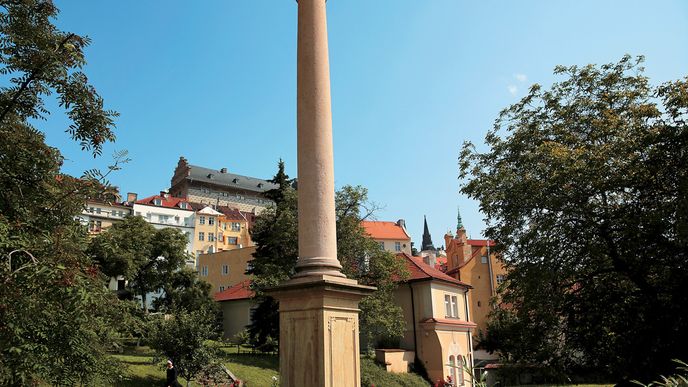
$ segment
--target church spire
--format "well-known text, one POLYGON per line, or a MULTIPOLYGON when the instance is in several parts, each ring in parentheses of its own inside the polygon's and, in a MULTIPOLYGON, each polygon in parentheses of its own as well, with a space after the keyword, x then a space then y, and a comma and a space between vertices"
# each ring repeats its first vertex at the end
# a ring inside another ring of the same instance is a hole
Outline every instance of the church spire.
POLYGON ((463 221, 462 223, 462 218, 460 213, 460 209, 461 208, 457 207, 457 231, 463 228, 464 228, 463 221))
POLYGON ((424 230, 422 238, 422 242, 421 251, 430 250, 435 250, 435 248, 433 245, 430 233, 428 228, 426 216, 424 214, 424 230))

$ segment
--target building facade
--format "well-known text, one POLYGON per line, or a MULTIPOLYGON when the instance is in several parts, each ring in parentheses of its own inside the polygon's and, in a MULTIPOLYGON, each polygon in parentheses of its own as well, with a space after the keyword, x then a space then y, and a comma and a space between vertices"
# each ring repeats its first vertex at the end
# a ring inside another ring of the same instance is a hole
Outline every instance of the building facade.
POLYGON ((251 246, 252 242, 250 236, 250 227, 253 217, 253 213, 244 213, 238 210, 225 207, 219 207, 215 209, 208 205, 197 203, 191 203, 192 207, 196 210, 193 250, 197 259, 202 254, 208 254, 228 250, 238 249, 251 246))
MULTIPOLYGON (((188 201, 186 199, 174 197, 165 192, 160 192, 160 194, 147 197, 143 199, 133 201, 133 215, 141 217, 157 229, 168 228, 174 228, 179 230, 187 237, 187 244, 186 251, 193 257, 194 255, 193 242, 195 223, 195 212, 188 201)), ((129 199, 136 199, 136 194, 129 194, 129 199)), ((187 264, 193 265, 195 263, 191 257, 187 264)))
POLYGON ((246 272, 257 248, 253 246, 243 248, 223 251, 210 254, 201 254, 198 259, 198 263, 197 268, 199 277, 212 285, 212 292, 217 293, 221 292, 241 282, 250 279, 246 272))
POLYGON ((402 252, 411 255, 411 239, 406 229, 404 220, 401 219, 396 222, 382 221, 362 221, 361 224, 367 234, 374 240, 379 243, 381 248, 396 254, 402 252))
POLYGON ((132 215, 132 207, 115 202, 106 202, 91 200, 89 200, 79 217, 81 223, 87 226, 90 235, 96 235, 107 229, 115 223, 122 221, 127 216, 132 215))
POLYGON ((395 292, 395 302, 402 308, 406 325, 404 336, 400 344, 403 349, 415 351, 416 358, 421 361, 432 382, 452 380, 456 386, 471 384, 470 374, 466 372, 464 366, 471 370, 473 362, 472 333, 475 327, 471 319, 468 297, 470 286, 428 265, 421 258, 402 253, 397 256, 404 260, 410 273, 409 279, 400 284, 395 292))
POLYGON ((226 167, 216 170, 189 164, 185 157, 180 158, 171 180, 170 194, 174 197, 187 199, 188 201, 220 207, 225 206, 247 212, 259 213, 273 202, 263 196, 264 192, 276 188, 276 185, 266 180, 230 173, 226 167))
MULTIPOLYGON (((463 226, 460 221, 456 236, 445 234, 448 260, 447 265, 448 269, 446 273, 452 277, 473 286, 468 298, 473 319, 477 326, 476 335, 479 330, 485 331, 488 316, 492 309, 492 299, 497 293, 498 286, 505 280, 506 270, 499 257, 494 251, 495 242, 491 240, 469 239, 463 226)), ((494 357, 482 352, 476 352, 476 356, 483 358, 489 358, 494 357)))

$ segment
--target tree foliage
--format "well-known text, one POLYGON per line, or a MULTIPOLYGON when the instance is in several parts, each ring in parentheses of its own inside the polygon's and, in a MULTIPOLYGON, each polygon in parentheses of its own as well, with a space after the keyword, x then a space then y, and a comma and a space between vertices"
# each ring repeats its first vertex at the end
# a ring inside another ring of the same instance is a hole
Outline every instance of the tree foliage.
POLYGON ((59 30, 51 23, 58 13, 52 2, 38 0, 4 1, 0 3, 0 120, 0 242, 0 385, 26 385, 40 381, 52 385, 92 384, 94 380, 115 378, 114 362, 104 355, 118 322, 119 306, 116 299, 103 287, 99 272, 85 254, 86 230, 76 219, 87 199, 103 193, 107 189, 95 178, 103 174, 89 173, 79 180, 60 173, 62 157, 58 149, 47 146, 43 133, 33 125, 49 115, 44 105, 44 97, 55 92, 71 123, 66 132, 95 156, 101 153, 103 143, 114 139, 114 112, 103 109, 103 102, 80 69, 85 63, 83 51, 89 39, 59 30))
POLYGON ((204 370, 214 367, 218 363, 219 355, 218 349, 206 342, 216 337, 216 332, 212 319, 209 319, 207 314, 202 311, 185 312, 187 311, 179 311, 169 319, 159 319, 152 324, 152 332, 150 338, 151 347, 168 359, 172 360, 180 376, 187 380, 187 384, 202 374, 204 370))
POLYGON ((128 281, 128 286, 134 293, 142 298, 144 310, 147 310, 146 302, 148 293, 161 289, 174 278, 182 275, 174 273, 184 266, 187 256, 186 250, 187 238, 181 231, 171 228, 156 229, 149 223, 139 216, 130 216, 112 226, 106 231, 94 238, 89 245, 88 252, 100 266, 104 274, 110 277, 124 276, 128 281))
MULTIPOLYGON (((403 334, 403 317, 401 309, 392 302, 397 279, 404 279, 407 275, 404 263, 391 253, 381 250, 378 244, 366 235, 361 225, 361 220, 370 217, 378 209, 375 204, 368 201, 366 188, 346 186, 336 193, 335 201, 336 205, 338 258, 343 267, 343 272, 350 278, 356 279, 362 284, 376 286, 378 290, 361 301, 361 330, 368 343, 373 344, 373 340, 379 338, 400 338, 403 334)), ((298 233, 297 194, 284 170, 284 163, 280 161, 278 171, 273 181, 280 187, 269 193, 276 203, 258 216, 252 231, 252 240, 256 243, 257 249, 248 274, 252 275, 252 288, 256 293, 258 302, 249 330, 258 345, 262 345, 270 338, 277 338, 279 334, 279 322, 278 303, 270 297, 264 296, 264 290, 289 279, 295 272, 295 266, 298 259, 298 233)))
POLYGON ((461 191, 479 202, 488 222, 487 236, 497 240, 509 272, 502 296, 509 308, 496 311, 489 325, 485 344, 517 362, 543 364, 569 372, 577 368, 593 368, 619 380, 630 378, 643 379, 666 371, 672 358, 688 358, 684 342, 688 342, 688 300, 682 287, 688 279, 688 124, 688 78, 652 87, 643 72, 642 58, 625 57, 618 64, 557 67, 554 73, 564 78, 546 90, 535 84, 524 99, 502 111, 486 138, 489 149, 482 154, 470 143, 465 144, 460 158, 461 178, 467 179, 461 191))

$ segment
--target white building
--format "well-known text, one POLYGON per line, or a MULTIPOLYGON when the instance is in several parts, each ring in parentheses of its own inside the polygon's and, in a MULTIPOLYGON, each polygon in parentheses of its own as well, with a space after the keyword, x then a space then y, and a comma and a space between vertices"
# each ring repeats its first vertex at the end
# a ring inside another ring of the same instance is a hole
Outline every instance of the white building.
MULTIPOLYGON (((180 198, 174 197, 164 192, 160 192, 160 194, 152 196, 139 200, 133 201, 133 215, 142 217, 157 229, 170 228, 176 228, 186 235, 187 239, 187 244, 186 251, 193 256, 193 241, 195 222, 195 212, 185 198, 180 198)), ((193 259, 187 263, 195 265, 193 259)))

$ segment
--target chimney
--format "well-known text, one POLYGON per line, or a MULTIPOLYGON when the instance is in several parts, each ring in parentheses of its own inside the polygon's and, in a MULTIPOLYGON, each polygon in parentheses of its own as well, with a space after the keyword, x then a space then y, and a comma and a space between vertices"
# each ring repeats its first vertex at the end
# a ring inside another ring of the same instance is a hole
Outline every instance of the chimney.
POLYGON ((405 224, 405 220, 403 219, 399 219, 396 223, 397 225, 401 227, 405 230, 406 230, 405 224))
POLYGON ((227 172, 227 168, 221 168, 220 171, 221 173, 226 174, 227 172))
POLYGON ((133 193, 129 192, 128 194, 127 192, 127 201, 128 203, 132 203, 136 201, 137 201, 137 193, 133 193))
POLYGON ((164 197, 165 198, 169 198, 169 194, 167 190, 163 190, 165 191, 160 191, 160 196, 164 197))

